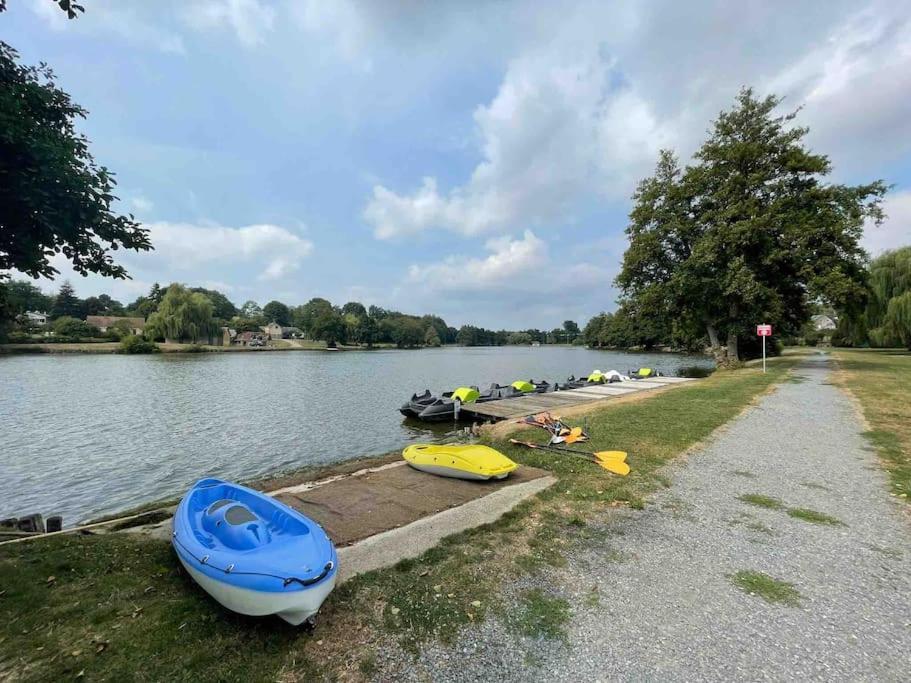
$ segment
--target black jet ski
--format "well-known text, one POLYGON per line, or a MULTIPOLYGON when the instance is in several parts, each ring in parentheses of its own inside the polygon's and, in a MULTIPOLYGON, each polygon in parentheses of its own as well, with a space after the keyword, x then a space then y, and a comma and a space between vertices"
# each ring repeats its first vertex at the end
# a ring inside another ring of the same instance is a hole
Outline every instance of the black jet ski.
POLYGON ((464 405, 521 396, 525 394, 511 386, 504 386, 494 383, 485 392, 480 392, 477 387, 460 387, 454 391, 444 393, 426 406, 421 412, 417 414, 417 418, 423 421, 442 421, 455 419, 456 403, 464 405))
POLYGON ((432 403, 437 400, 437 397, 433 396, 428 388, 424 393, 419 395, 415 392, 412 396, 400 409, 401 414, 407 417, 416 417, 428 406, 432 403))

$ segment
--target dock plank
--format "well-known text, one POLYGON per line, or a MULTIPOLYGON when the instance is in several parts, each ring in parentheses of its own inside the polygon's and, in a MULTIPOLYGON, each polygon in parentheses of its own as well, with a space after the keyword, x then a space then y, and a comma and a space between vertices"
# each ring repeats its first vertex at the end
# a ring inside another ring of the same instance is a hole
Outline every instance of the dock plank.
POLYGON ((631 386, 626 387, 614 386, 592 386, 590 387, 584 387, 565 392, 569 394, 603 396, 619 396, 636 392, 642 389, 631 386))

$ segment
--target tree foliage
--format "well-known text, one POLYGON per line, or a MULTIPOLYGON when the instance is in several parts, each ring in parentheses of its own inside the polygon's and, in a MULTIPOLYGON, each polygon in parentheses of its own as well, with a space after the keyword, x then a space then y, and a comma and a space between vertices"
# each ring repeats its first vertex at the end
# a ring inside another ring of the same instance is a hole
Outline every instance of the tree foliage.
POLYGON ((90 325, 84 321, 68 316, 63 316, 56 319, 53 324, 53 330, 55 335, 74 339, 89 338, 102 336, 98 328, 90 325))
POLYGON ((743 89, 732 110, 720 113, 709 137, 696 154, 694 165, 681 170, 673 153, 663 150, 654 175, 638 184, 627 232, 630 241, 617 282, 626 300, 643 311, 670 317, 678 328, 693 334, 704 329, 720 363, 738 362, 738 339, 752 335, 756 322, 770 323, 783 333, 795 333, 808 318, 808 301, 817 298, 840 307, 863 297, 865 255, 858 242, 866 220, 881 221, 880 201, 887 188, 879 181, 855 187, 822 182, 832 169, 827 156, 811 153, 802 143, 808 129, 793 124, 796 114, 774 115, 780 99, 774 96, 758 99, 750 89, 743 89))
POLYGON ((68 281, 64 281, 55 299, 51 309, 51 318, 57 318, 65 316, 75 318, 82 318, 85 314, 85 308, 84 304, 75 294, 74 288, 68 281))
POLYGON ((224 294, 216 290, 208 289, 201 287, 195 287, 190 290, 204 295, 209 299, 213 306, 213 314, 215 318, 224 321, 229 320, 238 314, 238 309, 224 294))
POLYGON ((288 306, 281 302, 274 300, 266 304, 263 308, 263 317, 269 322, 275 322, 279 325, 283 326, 287 326, 291 325, 291 312, 288 306))
POLYGON ((53 297, 47 295, 31 282, 23 280, 15 280, 1 286, 5 289, 7 302, 12 316, 16 316, 29 311, 36 311, 48 313, 52 308, 54 301, 53 297))
POLYGON ((169 286, 156 312, 149 317, 144 334, 150 339, 158 339, 199 342, 207 340, 217 329, 213 316, 214 308, 211 301, 204 295, 198 292, 194 292, 179 284, 174 283, 169 286))
POLYGON ((70 260, 75 271, 84 275, 90 272, 117 278, 129 277, 124 267, 114 262, 110 252, 123 248, 139 251, 152 249, 147 231, 130 216, 118 215, 113 211, 115 180, 108 168, 97 165, 90 152, 88 140, 76 131, 75 121, 86 116, 86 111, 72 101, 68 94, 56 86, 53 72, 46 65, 30 66, 19 64, 17 51, 5 43, 0 43, 0 179, 0 270, 16 269, 33 277, 52 277, 59 272, 51 263, 51 256, 61 253, 70 260))
POLYGON ((870 263, 868 282, 869 287, 866 305, 862 310, 848 308, 840 319, 835 341, 858 346, 888 347, 901 346, 911 348, 911 245, 884 253, 870 263))

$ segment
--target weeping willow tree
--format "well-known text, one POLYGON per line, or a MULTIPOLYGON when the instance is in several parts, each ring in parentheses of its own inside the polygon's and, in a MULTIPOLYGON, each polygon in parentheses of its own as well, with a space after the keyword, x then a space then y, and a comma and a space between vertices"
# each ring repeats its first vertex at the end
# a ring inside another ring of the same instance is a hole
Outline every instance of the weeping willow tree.
POLYGON ((876 317, 869 317, 871 342, 876 335, 876 346, 893 346, 900 345, 911 348, 911 247, 905 247, 894 251, 887 252, 875 260, 871 265, 870 283, 872 292, 871 303, 875 303, 876 317))
POLYGON ((206 341, 217 329, 213 317, 213 304, 204 294, 191 291, 182 285, 174 283, 168 288, 156 312, 149 317, 145 331, 147 336, 153 339, 163 338, 168 341, 191 341, 195 343, 201 340, 206 341))
POLYGON ((911 246, 886 252, 870 263, 869 280, 869 294, 865 310, 859 315, 845 317, 840 323, 840 330, 843 336, 855 345, 869 344, 874 347, 886 347, 903 346, 911 348, 911 246))

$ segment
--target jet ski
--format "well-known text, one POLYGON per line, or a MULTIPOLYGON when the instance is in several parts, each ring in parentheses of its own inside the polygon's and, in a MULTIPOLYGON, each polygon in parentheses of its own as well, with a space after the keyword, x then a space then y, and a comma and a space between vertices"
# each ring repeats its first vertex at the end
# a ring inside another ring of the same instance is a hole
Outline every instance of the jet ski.
POLYGON ((400 409, 400 413, 408 417, 416 417, 428 406, 432 403, 437 400, 431 393, 429 389, 425 389, 424 393, 419 395, 415 392, 412 396, 400 409))
POLYGON ((323 529, 314 521, 275 499, 246 487, 208 477, 194 484, 179 504, 173 519, 172 544, 181 563, 193 579, 217 601, 230 610, 250 616, 277 615, 294 626, 313 618, 335 585, 338 572, 338 560, 335 548, 323 529))
POLYGON ((451 392, 446 392, 428 404, 417 416, 421 421, 442 421, 455 418, 455 407, 457 401, 462 405, 496 400, 521 396, 525 394, 511 386, 503 386, 493 383, 488 390, 481 393, 477 387, 461 387, 451 392))
POLYGON ((472 480, 503 479, 519 466, 497 450, 483 445, 467 445, 447 444, 443 445, 415 444, 404 449, 403 458, 415 469, 441 476, 472 480))
POLYGON ((555 391, 556 385, 544 381, 536 382, 532 379, 526 381, 520 380, 513 382, 510 386, 523 393, 545 393, 555 391))
POLYGON ((665 376, 658 369, 646 368, 637 368, 639 369, 629 371, 629 378, 634 380, 647 379, 647 378, 665 376))
POLYGON ((558 389, 563 390, 574 389, 589 386, 594 386, 624 381, 624 376, 615 370, 604 373, 599 370, 595 370, 587 376, 580 376, 578 379, 574 376, 570 376, 565 383, 558 385, 558 389))

